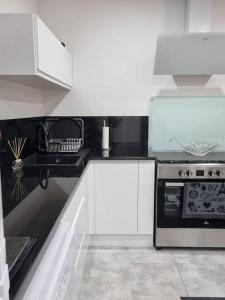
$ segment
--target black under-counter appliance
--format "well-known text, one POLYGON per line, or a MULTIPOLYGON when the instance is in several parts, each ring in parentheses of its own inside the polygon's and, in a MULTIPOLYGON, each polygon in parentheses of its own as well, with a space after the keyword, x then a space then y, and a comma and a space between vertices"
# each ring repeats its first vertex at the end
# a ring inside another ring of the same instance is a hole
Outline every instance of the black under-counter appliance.
POLYGON ((158 159, 156 174, 155 220, 154 241, 155 248, 170 247, 194 247, 221 248, 225 247, 225 153, 212 153, 202 158, 183 153, 164 153, 156 155, 158 159))

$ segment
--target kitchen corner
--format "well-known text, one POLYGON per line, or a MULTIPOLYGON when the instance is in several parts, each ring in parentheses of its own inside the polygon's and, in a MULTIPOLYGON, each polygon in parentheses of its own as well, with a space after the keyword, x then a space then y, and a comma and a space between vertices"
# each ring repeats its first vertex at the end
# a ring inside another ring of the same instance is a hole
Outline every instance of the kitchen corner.
POLYGON ((62 1, 56 0, 0 0, 0 296, 1 300, 225 300, 225 75, 225 1, 217 0, 85 0, 62 1))
MULTIPOLYGON (((35 281, 35 277, 41 278, 56 269, 55 265, 51 267, 51 256, 60 255, 60 246, 68 240, 68 250, 64 249, 69 257, 57 256, 62 265, 58 267, 62 277, 51 283, 58 286, 54 293, 65 293, 64 289, 68 284, 66 278, 70 278, 72 271, 72 266, 67 270, 69 262, 83 270, 79 258, 86 250, 91 234, 95 233, 99 235, 103 228, 96 223, 93 206, 94 196, 93 183, 98 178, 93 176, 93 172, 101 172, 99 164, 106 159, 103 154, 105 150, 100 150, 101 138, 101 128, 96 127, 96 131, 100 130, 99 135, 99 141, 87 140, 90 135, 88 123, 100 123, 98 118, 52 117, 39 119, 7 120, 1 122, 2 134, 2 141, 11 140, 14 146, 16 139, 12 136, 19 131, 22 137, 26 134, 27 142, 22 153, 22 167, 15 171, 11 168, 13 161, 12 150, 6 142, 2 144, 1 151, 5 154, 2 163, 2 192, 4 225, 7 247, 7 263, 10 258, 10 297, 17 299, 35 297, 36 284, 40 285, 40 279, 35 281), (67 141, 71 143, 81 137, 80 149, 75 153, 72 144, 68 145, 59 152, 59 146, 61 142, 67 141), (16 256, 12 251, 15 247, 15 243, 21 243, 26 238, 33 242, 32 247, 24 246, 16 256), (45 264, 50 264, 47 274, 45 274, 45 264), (81 125, 76 132, 77 119, 81 125), (35 132, 36 138, 32 137, 35 132), (85 148, 86 144, 90 148, 85 148), (71 235, 70 239, 66 235, 71 235)), ((141 161, 152 160, 154 167, 154 157, 148 156, 147 143, 148 122, 146 117, 109 117, 108 123, 112 122, 110 144, 111 148, 107 160, 115 161, 112 166, 104 166, 109 170, 113 168, 113 173, 109 174, 108 183, 112 182, 114 172, 132 172, 125 180, 120 176, 122 180, 121 185, 123 196, 127 193, 123 186, 127 180, 135 180, 133 189, 137 189, 136 180, 137 171, 141 166, 141 161), (130 132, 130 127, 134 124, 145 124, 145 126, 137 127, 135 135, 126 134, 122 139, 120 132, 130 132)), ((124 227, 124 233, 130 234, 136 234, 137 220, 130 220, 130 225, 124 227)), ((132 194, 131 207, 135 215, 136 199, 132 194)), ((109 223, 113 231, 120 232, 109 223)), ((103 184, 100 174, 100 186, 103 184)), ((147 227, 144 223, 143 230, 147 227)), ((105 221, 99 219, 100 223, 105 221)), ((145 219, 149 219, 147 214, 145 219)))

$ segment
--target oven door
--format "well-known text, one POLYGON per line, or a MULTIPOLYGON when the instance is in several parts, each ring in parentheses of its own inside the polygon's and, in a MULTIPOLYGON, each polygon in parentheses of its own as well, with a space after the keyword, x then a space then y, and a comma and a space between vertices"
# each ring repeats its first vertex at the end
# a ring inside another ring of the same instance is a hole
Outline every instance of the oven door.
MULTIPOLYGON (((195 180, 186 179, 179 180, 175 180, 159 179, 157 184, 156 215, 156 226, 159 228, 221 228, 225 228, 225 219, 220 219, 196 218, 183 218, 182 214, 184 199, 184 187, 185 183, 198 182, 195 180)), ((202 180, 201 178, 201 182, 207 182, 220 183, 225 181, 223 180, 202 180)))

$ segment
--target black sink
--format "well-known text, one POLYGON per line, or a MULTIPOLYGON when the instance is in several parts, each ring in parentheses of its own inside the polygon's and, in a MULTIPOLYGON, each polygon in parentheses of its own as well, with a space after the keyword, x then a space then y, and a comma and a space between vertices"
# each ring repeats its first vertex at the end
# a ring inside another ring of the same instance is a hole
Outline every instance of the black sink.
POLYGON ((36 160, 35 163, 38 164, 49 164, 53 165, 58 164, 76 164, 79 159, 80 159, 80 155, 74 155, 56 154, 39 154, 36 156, 36 160))
POLYGON ((36 165, 41 166, 58 166, 56 165, 65 166, 80 166, 82 163, 84 159, 89 152, 88 150, 80 150, 79 153, 74 154, 70 153, 66 153, 50 154, 48 153, 44 154, 40 153, 36 153, 30 156, 23 160, 24 165, 27 166, 32 165, 32 166, 36 165))

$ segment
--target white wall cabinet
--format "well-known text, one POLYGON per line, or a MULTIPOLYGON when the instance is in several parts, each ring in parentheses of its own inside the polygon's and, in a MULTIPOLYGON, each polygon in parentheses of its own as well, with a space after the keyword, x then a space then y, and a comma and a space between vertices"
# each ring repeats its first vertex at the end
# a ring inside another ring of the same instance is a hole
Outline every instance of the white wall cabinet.
POLYGON ((72 86, 72 56, 50 30, 37 15, 31 14, 0 14, 0 76, 4 79, 20 82, 30 85, 42 84, 44 82, 51 82, 70 90, 72 86))
POLYGON ((139 161, 139 174, 138 197, 138 234, 142 234, 144 235, 149 234, 153 235, 154 212, 154 196, 155 174, 155 161, 151 160, 148 160, 144 161, 139 161))
POLYGON ((137 234, 137 203, 138 181, 138 161, 109 161, 107 162, 95 162, 95 200, 96 208, 95 206, 96 218, 96 234, 137 234))

